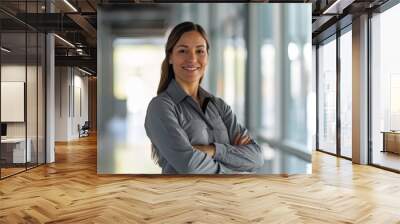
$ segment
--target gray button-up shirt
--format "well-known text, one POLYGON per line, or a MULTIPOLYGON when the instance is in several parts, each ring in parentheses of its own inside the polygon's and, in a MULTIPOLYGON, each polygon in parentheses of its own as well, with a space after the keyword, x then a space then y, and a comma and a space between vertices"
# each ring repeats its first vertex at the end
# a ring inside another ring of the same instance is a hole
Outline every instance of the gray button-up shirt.
POLYGON ((259 145, 252 139, 250 144, 244 145, 233 145, 234 138, 238 134, 248 134, 246 129, 239 124, 230 107, 221 99, 212 95, 200 87, 199 94, 202 104, 201 108, 193 99, 192 97, 186 94, 176 81, 172 79, 167 89, 163 92, 151 100, 148 107, 145 122, 145 126, 146 132, 152 143, 158 155, 158 163, 162 169, 162 173, 173 174, 189 174, 193 173, 200 174, 234 173, 247 172, 253 172, 264 164, 262 150, 259 145), (201 151, 193 148, 193 145, 209 145, 214 144, 216 148, 215 155, 212 157, 201 151))

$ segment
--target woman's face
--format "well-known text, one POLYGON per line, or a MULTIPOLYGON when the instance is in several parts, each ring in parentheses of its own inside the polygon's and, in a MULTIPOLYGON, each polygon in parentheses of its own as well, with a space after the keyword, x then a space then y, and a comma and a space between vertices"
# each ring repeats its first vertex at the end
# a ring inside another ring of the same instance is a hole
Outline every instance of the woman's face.
POLYGON ((189 84, 196 83, 198 84, 201 78, 204 74, 208 61, 208 57, 206 41, 199 32, 195 31, 191 31, 183 34, 173 48, 170 57, 169 63, 172 64, 175 75, 175 79, 182 82, 189 84))

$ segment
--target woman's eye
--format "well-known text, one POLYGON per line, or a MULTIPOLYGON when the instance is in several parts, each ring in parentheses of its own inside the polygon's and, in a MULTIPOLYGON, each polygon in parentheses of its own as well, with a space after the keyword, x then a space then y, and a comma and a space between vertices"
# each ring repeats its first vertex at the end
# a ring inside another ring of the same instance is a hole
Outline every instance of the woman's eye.
POLYGON ((179 51, 178 49, 178 53, 185 53, 185 50, 184 49, 180 49, 179 51))
POLYGON ((204 50, 198 50, 197 53, 202 54, 206 53, 205 52, 204 50))

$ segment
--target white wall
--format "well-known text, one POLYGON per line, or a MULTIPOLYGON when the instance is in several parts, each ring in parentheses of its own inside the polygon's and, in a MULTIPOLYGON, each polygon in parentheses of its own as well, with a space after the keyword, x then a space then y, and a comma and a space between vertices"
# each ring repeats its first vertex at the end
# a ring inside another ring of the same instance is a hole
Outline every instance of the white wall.
POLYGON ((55 100, 55 121, 56 125, 55 138, 56 141, 67 141, 79 138, 78 128, 78 124, 83 125, 88 119, 88 78, 76 68, 68 67, 56 67, 55 100))
POLYGON ((67 131, 68 127, 67 123, 69 114, 68 109, 68 102, 69 98, 68 93, 68 86, 70 82, 68 72, 69 71, 67 67, 56 67, 55 70, 55 141, 67 141, 68 139, 67 131))

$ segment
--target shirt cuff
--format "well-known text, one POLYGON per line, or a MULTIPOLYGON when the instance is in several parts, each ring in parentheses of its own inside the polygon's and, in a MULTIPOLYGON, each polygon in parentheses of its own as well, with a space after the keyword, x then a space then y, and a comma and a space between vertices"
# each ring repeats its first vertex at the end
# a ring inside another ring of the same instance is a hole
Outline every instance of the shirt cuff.
POLYGON ((214 159, 221 161, 223 161, 223 158, 225 158, 225 156, 227 149, 226 145, 218 143, 213 143, 215 146, 216 151, 215 149, 214 159))

